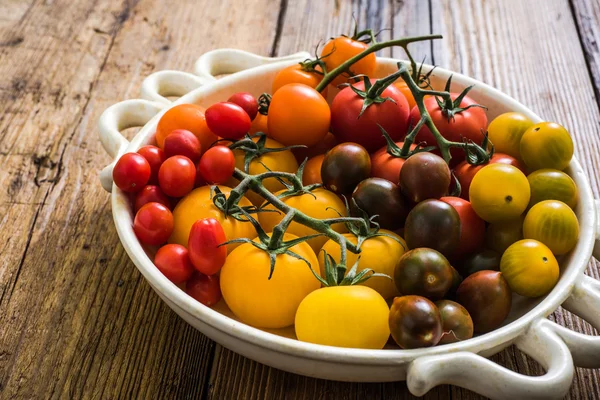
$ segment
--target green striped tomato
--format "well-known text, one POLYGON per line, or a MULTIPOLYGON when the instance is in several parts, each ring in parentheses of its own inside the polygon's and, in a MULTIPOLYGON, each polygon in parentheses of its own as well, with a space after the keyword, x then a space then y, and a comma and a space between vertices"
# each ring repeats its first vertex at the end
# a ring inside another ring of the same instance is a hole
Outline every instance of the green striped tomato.
POLYGON ((567 253, 576 245, 579 234, 579 229, 577 217, 571 208, 562 202, 554 200, 547 200, 536 204, 530 209, 525 218, 523 228, 523 234, 525 239, 534 239, 539 241, 546 245, 554 254, 559 255, 567 253))
POLYGON ((522 158, 529 170, 533 171, 545 168, 549 168, 563 170, 567 167, 573 155, 574 151, 573 142, 567 130, 562 126, 556 123, 550 122, 542 122, 532 126, 523 134, 520 144, 520 152, 522 158))
POLYGON ((530 207, 544 200, 555 200, 562 201, 570 207, 574 208, 578 201, 578 190, 575 183, 571 177, 565 173, 561 171, 553 169, 541 169, 529 174, 527 178, 530 184, 531 192, 531 196, 529 206, 530 207))

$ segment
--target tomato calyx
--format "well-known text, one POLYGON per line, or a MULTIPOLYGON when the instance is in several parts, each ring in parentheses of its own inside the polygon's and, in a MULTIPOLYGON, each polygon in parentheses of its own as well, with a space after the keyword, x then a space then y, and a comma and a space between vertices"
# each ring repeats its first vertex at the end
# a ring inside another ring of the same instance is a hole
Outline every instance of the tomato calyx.
POLYGON ((247 135, 243 138, 229 145, 230 150, 238 149, 244 152, 244 171, 249 172, 250 163, 255 159, 265 154, 279 152, 296 148, 307 148, 303 145, 294 145, 277 148, 272 148, 266 147, 267 135, 263 132, 258 132, 253 135, 247 135), (258 141, 254 142, 253 139, 258 137, 258 141))
POLYGON ((264 94, 261 94, 257 100, 258 100, 258 112, 263 115, 268 115, 268 111, 272 97, 271 95, 267 93, 262 93, 264 94))
POLYGON ((396 104, 395 100, 389 97, 383 97, 381 96, 385 89, 393 83, 399 76, 398 72, 397 72, 379 80, 372 84, 368 76, 363 76, 365 90, 361 90, 349 83, 339 85, 348 87, 357 95, 364 100, 361 110, 358 116, 359 119, 366 109, 374 104, 380 104, 386 101, 390 101, 396 104))
POLYGON ((391 280, 392 278, 385 274, 376 272, 370 268, 366 268, 357 273, 358 266, 360 262, 360 255, 348 272, 346 265, 341 263, 337 263, 334 259, 326 250, 322 250, 324 257, 324 267, 325 277, 323 278, 311 268, 314 275, 325 287, 340 286, 349 286, 358 285, 373 277, 384 277, 391 280))
MULTIPOLYGON (((428 152, 433 150, 437 147, 433 146, 423 146, 425 142, 416 143, 416 147, 412 150, 409 149, 413 143, 405 141, 402 148, 399 147, 389 135, 385 129, 379 125, 378 125, 386 141, 387 150, 386 150, 389 155, 393 157, 406 159, 415 154, 421 152, 428 152)), ((413 129, 409 127, 409 132, 413 129)))
MULTIPOLYGON (((277 178, 287 189, 277 195, 278 199, 283 199, 287 197, 297 196, 305 194, 309 194, 316 199, 316 196, 311 192, 318 188, 323 187, 323 183, 318 183, 306 185, 302 185, 303 179, 303 175, 304 171, 308 158, 306 158, 299 167, 295 175, 296 179, 295 179, 290 182, 278 177, 277 178)), ((271 203, 267 202, 264 204, 267 205, 271 203)))
MULTIPOLYGON (((487 111, 487 107, 479 104, 471 104, 465 107, 460 106, 464 98, 475 85, 467 86, 454 100, 449 96, 441 100, 438 96, 435 96, 436 101, 442 112, 448 119, 449 122, 454 119, 455 115, 460 113, 470 108, 475 107, 481 108, 487 111)), ((451 74, 447 81, 444 89, 446 92, 450 92, 452 78, 453 76, 451 74)))

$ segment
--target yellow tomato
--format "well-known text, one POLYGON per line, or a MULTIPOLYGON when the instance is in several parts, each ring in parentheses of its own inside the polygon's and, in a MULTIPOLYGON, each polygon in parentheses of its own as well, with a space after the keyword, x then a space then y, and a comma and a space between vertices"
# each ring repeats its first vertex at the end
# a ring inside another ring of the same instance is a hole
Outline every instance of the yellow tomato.
POLYGON ((526 209, 530 199, 530 190, 529 183, 525 175, 517 168, 511 165, 497 163, 495 164, 489 164, 476 173, 470 186, 469 193, 471 205, 476 213, 483 219, 488 222, 492 223, 511 220, 521 215, 526 209))
MULTIPOLYGON (((338 212, 344 216, 347 215, 345 206, 338 196, 331 192, 322 188, 314 189, 310 194, 304 194, 286 197, 281 200, 287 205, 313 218, 320 219, 339 218, 338 212)), ((260 224, 267 232, 272 231, 275 226, 283 219, 284 214, 276 209, 272 204, 262 207, 266 210, 277 210, 277 212, 262 212, 258 214, 260 224)), ((287 232, 301 237, 318 233, 311 228, 293 221, 288 228, 287 232)), ((328 239, 326 236, 320 236, 307 241, 316 254, 321 248, 328 239)), ((331 226, 336 232, 343 233, 348 232, 344 223, 338 223, 331 226)))
POLYGON ((520 148, 521 156, 527 166, 531 170, 536 170, 546 168, 564 170, 568 165, 573 155, 574 151, 573 142, 567 130, 562 126, 556 123, 548 122, 543 122, 531 126, 523 135, 520 144, 520 148))
MULTIPOLYGON (((399 242, 389 237, 383 236, 378 236, 370 238, 363 242, 361 246, 360 259, 357 270, 357 273, 367 268, 371 269, 378 273, 382 273, 387 275, 391 278, 394 276, 394 271, 398 263, 400 258, 405 252, 407 248, 405 242, 401 237, 390 231, 382 229, 380 232, 393 236, 401 242, 399 242)), ((362 283, 362 285, 370 287, 376 290, 380 295, 386 299, 400 295, 392 279, 382 277, 373 277, 362 283)), ((328 240, 321 249, 326 251, 328 255, 331 255, 336 262, 340 262, 340 247, 338 243, 333 240, 328 240)), ((347 250, 347 262, 348 270, 354 265, 360 254, 355 254, 347 250)), ((318 255, 321 276, 324 276, 324 254, 321 250, 318 255)), ((357 239, 351 232, 343 235, 353 244, 357 244, 357 239)))
MULTIPOLYGON (((215 218, 220 222, 224 230, 227 240, 239 238, 251 238, 256 237, 256 232, 251 223, 239 221, 230 216, 225 216, 214 204, 210 196, 210 186, 203 186, 194 190, 181 199, 173 211, 174 223, 174 228, 168 243, 176 243, 187 247, 189 234, 192 226, 197 220, 207 218, 215 218)), ((251 204, 249 200, 244 197, 239 202, 239 206, 250 206, 251 204)), ((226 186, 217 186, 225 195, 229 195, 231 189, 226 186)), ((229 253, 239 244, 226 245, 229 253)))
POLYGON ((307 342, 338 347, 372 349, 382 349, 388 340, 390 333, 388 322, 389 314, 388 305, 381 295, 371 288, 364 286, 334 286, 319 289, 311 293, 301 302, 295 317, 295 328, 298 339, 307 342))
POLYGON ((559 255, 565 254, 571 250, 577 243, 579 232, 579 227, 577 217, 571 208, 562 202, 554 200, 547 200, 536 204, 530 209, 525 218, 523 229, 524 238, 538 240, 547 246, 554 254, 559 255))
POLYGON ((491 224, 487 227, 486 234, 486 247, 496 251, 501 254, 511 245, 516 242, 523 239, 523 218, 521 216, 515 219, 491 224))
POLYGON ((505 252, 501 258, 500 269, 504 277, 512 290, 516 293, 526 297, 538 297, 549 293, 556 284, 559 277, 559 268, 558 263, 551 250, 541 242, 530 239, 525 239, 511 245, 505 252))
MULTIPOLYGON (((292 256, 284 254, 277 255, 273 274, 269 280, 270 266, 269 255, 264 251, 255 247, 249 243, 244 243, 229 254, 220 274, 220 285, 223 297, 232 312, 244 323, 261 328, 283 328, 293 324, 297 309, 303 299, 312 292, 318 289, 321 285, 305 262, 292 256)), ((316 256, 308 244, 303 242, 289 249, 304 258, 316 269, 318 264, 316 256)), ((283 240, 294 240, 296 236, 289 234, 285 234, 283 240)))
MULTIPOLYGON (((249 166, 249 174, 256 175, 269 171, 274 171, 294 173, 298 170, 298 164, 294 156, 290 150, 282 150, 284 151, 266 153, 252 160, 249 166)), ((286 187, 282 183, 275 178, 269 178, 262 181, 264 187, 268 190, 273 193, 284 189, 286 187)), ((262 197, 253 191, 247 191, 246 196, 255 206, 259 206, 265 201, 262 197)), ((244 171, 244 157, 245 153, 241 150, 234 150, 236 164, 236 168, 244 171)), ((266 138, 265 148, 280 148, 285 147, 274 139, 266 138)), ((232 187, 237 185, 240 182, 232 177, 228 183, 232 187)), ((259 138, 254 138, 253 141, 257 142, 259 138)))
POLYGON ((562 171, 551 169, 540 169, 527 176, 531 189, 530 207, 537 203, 546 200, 555 200, 562 201, 570 207, 574 208, 578 201, 578 190, 576 185, 572 178, 562 171))
POLYGON ((520 141, 525 131, 534 124, 528 117, 521 113, 517 112, 507 112, 496 117, 488 126, 488 133, 490 141, 494 144, 495 152, 507 154, 517 159, 521 160, 520 149, 520 141))

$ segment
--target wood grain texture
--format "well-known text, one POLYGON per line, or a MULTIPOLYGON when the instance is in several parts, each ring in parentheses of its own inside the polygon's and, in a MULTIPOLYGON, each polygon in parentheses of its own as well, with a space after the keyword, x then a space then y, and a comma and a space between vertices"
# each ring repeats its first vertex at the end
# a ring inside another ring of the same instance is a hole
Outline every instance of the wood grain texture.
MULTIPOLYGON (((97 181, 97 172, 110 161, 100 147, 94 126, 101 112, 116 101, 137 97, 142 79, 154 71, 164 69, 190 70, 197 55, 217 47, 236 47, 262 54, 286 54, 308 49, 331 36, 352 31, 354 14, 360 28, 392 28, 382 32, 379 39, 428 33, 444 33, 444 42, 414 45, 414 58, 461 71, 507 92, 545 117, 562 123, 575 135, 578 155, 598 196, 600 183, 598 108, 590 73, 598 70, 596 42, 600 17, 598 2, 593 0, 489 0, 485 1, 403 0, 247 0, 241 8, 237 0, 205 1, 115 0, 80 1, 0 0, 0 166, 0 260, 0 398, 112 398, 318 399, 411 398, 404 383, 350 384, 310 379, 266 367, 217 346, 170 311, 140 275, 120 245, 111 219, 109 198, 97 181)), ((574 399, 594 399, 600 392, 600 372, 579 369, 569 396, 574 399)), ((510 369, 531 375, 543 373, 537 363, 512 348, 492 358, 510 369)), ((441 386, 426 394, 425 399, 475 399, 481 397, 460 388, 441 386)), ((588 324, 560 309, 550 317, 573 330, 594 333, 588 324)), ((385 50, 380 55, 402 57, 402 50, 385 50)), ((588 273, 598 278, 598 264, 591 264, 588 273)))

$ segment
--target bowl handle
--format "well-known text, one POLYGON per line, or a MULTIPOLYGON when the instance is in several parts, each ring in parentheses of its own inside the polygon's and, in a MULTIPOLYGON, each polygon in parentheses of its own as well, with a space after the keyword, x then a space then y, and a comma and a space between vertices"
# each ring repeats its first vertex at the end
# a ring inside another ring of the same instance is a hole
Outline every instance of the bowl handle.
POLYGON ((281 57, 264 57, 245 51, 233 49, 217 49, 206 53, 199 57, 194 66, 194 74, 180 71, 168 70, 153 73, 143 81, 141 90, 142 98, 169 105, 171 101, 165 96, 182 96, 203 85, 216 81, 218 75, 230 74, 272 63, 288 61, 293 62, 299 62, 311 57, 309 53, 301 52, 281 57))
POLYGON ((163 104, 140 99, 132 100, 126 100, 111 106, 104 111, 100 117, 98 123, 98 128, 100 140, 105 150, 114 160, 111 164, 105 167, 100 174, 100 180, 104 189, 110 192, 113 184, 112 175, 113 168, 118 158, 122 155, 130 142, 119 132, 127 128, 143 126, 155 116, 165 106, 163 104))

